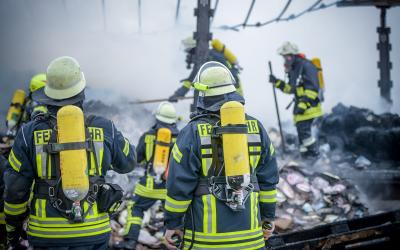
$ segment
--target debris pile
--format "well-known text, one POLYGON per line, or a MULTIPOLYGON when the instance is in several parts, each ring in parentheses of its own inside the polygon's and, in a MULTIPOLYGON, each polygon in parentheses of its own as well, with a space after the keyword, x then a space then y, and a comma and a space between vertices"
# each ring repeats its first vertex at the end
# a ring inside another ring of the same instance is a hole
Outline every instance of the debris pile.
POLYGON ((319 225, 335 222, 335 221, 361 217, 367 214, 367 209, 360 201, 358 197, 358 192, 355 186, 328 172, 313 171, 306 167, 300 165, 295 162, 290 162, 280 169, 280 179, 277 188, 277 197, 278 201, 276 227, 279 232, 306 229, 319 225))
POLYGON ((397 150, 400 146, 400 116, 397 114, 386 113, 378 115, 367 109, 359 108, 353 106, 347 107, 340 103, 332 109, 332 113, 323 118, 320 125, 319 136, 322 140, 327 142, 333 147, 331 149, 348 150, 359 155, 364 155, 370 159, 396 161, 400 162, 400 155, 397 150))
MULTIPOLYGON (((150 249, 161 249, 162 243, 163 242, 164 216, 161 203, 162 202, 158 201, 147 211, 144 214, 142 228, 140 232, 138 240, 140 244, 135 248, 141 250, 150 249)), ((128 215, 128 211, 125 207, 114 219, 111 220, 112 236, 110 240, 111 246, 115 243, 123 240, 124 231, 124 227, 126 224, 128 215)))

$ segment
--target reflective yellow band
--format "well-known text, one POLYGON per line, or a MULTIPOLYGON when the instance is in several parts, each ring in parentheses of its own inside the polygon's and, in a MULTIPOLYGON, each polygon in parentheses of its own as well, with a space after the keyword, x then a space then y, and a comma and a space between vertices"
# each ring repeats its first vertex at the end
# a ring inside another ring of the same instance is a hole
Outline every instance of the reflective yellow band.
POLYGON ((150 189, 140 184, 137 184, 135 188, 135 194, 148 198, 156 199, 160 200, 164 200, 166 195, 166 189, 150 189))
POLYGON ((269 147, 270 151, 270 154, 271 156, 274 155, 275 151, 275 149, 272 143, 270 143, 270 149, 269 147))
POLYGON ((10 215, 19 215, 24 213, 27 209, 27 202, 26 202, 19 204, 13 204, 6 202, 4 202, 4 213, 10 215))
POLYGON ((109 222, 109 218, 108 214, 103 214, 95 218, 85 218, 85 221, 82 223, 70 223, 67 219, 63 218, 50 218, 52 217, 44 218, 33 215, 30 215, 29 221, 29 225, 38 227, 52 229, 57 228, 83 228, 93 226, 100 224, 103 224, 109 222))
POLYGON ((311 99, 314 100, 318 97, 318 92, 311 90, 306 89, 305 91, 305 95, 311 99))
POLYGON ((290 93, 291 91, 291 85, 287 83, 286 82, 283 90, 283 92, 287 93, 290 93))
POLYGON ((304 95, 304 88, 302 87, 297 87, 296 90, 296 94, 299 98, 300 97, 304 95))
POLYGON ((0 225, 5 224, 5 214, 2 212, 0 212, 0 225))
POLYGON ((21 163, 16 157, 12 149, 11 152, 9 156, 9 159, 8 160, 13 169, 18 172, 20 171, 21 163))
POLYGON ((156 136, 154 135, 148 134, 147 136, 146 134, 144 141, 145 139, 146 151, 145 149, 146 161, 148 162, 150 161, 153 155, 154 147, 154 143, 156 136))
POLYGON ((186 200, 182 201, 176 200, 166 195, 165 208, 168 211, 173 212, 182 213, 186 212, 188 208, 191 203, 191 200, 186 200))
POLYGON ((299 115, 295 115, 294 117, 294 121, 296 122, 308 120, 318 117, 322 116, 323 114, 321 106, 321 104, 318 104, 318 106, 309 108, 306 110, 304 114, 299 115))
MULTIPOLYGON (((250 230, 234 232, 224 233, 209 233, 205 234, 200 232, 195 232, 195 238, 194 249, 257 249, 265 247, 265 242, 263 238, 263 234, 261 229, 260 227, 250 230)), ((186 229, 184 239, 185 237, 185 248, 189 247, 191 243, 192 237, 192 231, 186 229)))
POLYGON ((191 88, 192 83, 188 80, 184 80, 183 82, 183 86, 189 89, 191 88))
POLYGON ((172 153, 173 157, 177 163, 180 163, 182 158, 182 154, 177 145, 178 144, 174 144, 174 146, 172 150, 172 153))
POLYGON ((259 198, 260 202, 265 203, 274 203, 278 200, 276 199, 277 191, 275 188, 274 190, 266 191, 260 191, 259 194, 259 198))
MULTIPOLYGON (((214 245, 214 244, 210 245, 204 244, 200 244, 194 243, 192 247, 197 250, 220 249, 218 250, 249 250, 260 249, 264 247, 265 247, 265 242, 262 237, 261 239, 260 239, 256 241, 242 243, 234 244, 218 244, 214 245)), ((189 248, 191 244, 189 240, 186 240, 185 243, 184 249, 189 249, 189 248)))
MULTIPOLYGON (((213 233, 195 232, 195 239, 201 240, 202 241, 219 242, 230 241, 234 241, 246 239, 262 235, 262 231, 261 227, 257 227, 257 228, 246 230, 232 232, 218 233, 213 233)), ((191 240, 192 235, 192 231, 190 230, 185 230, 185 238, 190 238, 191 240)))
POLYGON ((302 109, 306 110, 307 109, 307 105, 303 102, 299 102, 297 106, 302 109))
POLYGON ((216 208, 216 200, 214 196, 210 194, 206 195, 202 195, 203 206, 203 232, 208 233, 216 233, 216 217, 217 213, 216 208))
MULTIPOLYGON (((106 233, 111 231, 108 219, 107 222, 92 226, 85 227, 67 228, 57 228, 56 230, 53 228, 49 228, 37 227, 29 224, 28 229, 28 235, 42 238, 69 238, 84 237, 98 235, 106 233)), ((75 225, 80 226, 80 222, 75 225)))
POLYGON ((123 152, 125 155, 126 157, 129 153, 130 147, 130 145, 129 141, 125 138, 124 137, 125 143, 124 147, 123 152))
POLYGON ((142 218, 140 217, 131 217, 129 218, 128 218, 127 222, 133 224, 142 225, 142 218))
POLYGON ((279 88, 282 82, 281 80, 278 80, 275 84, 276 87, 279 88))

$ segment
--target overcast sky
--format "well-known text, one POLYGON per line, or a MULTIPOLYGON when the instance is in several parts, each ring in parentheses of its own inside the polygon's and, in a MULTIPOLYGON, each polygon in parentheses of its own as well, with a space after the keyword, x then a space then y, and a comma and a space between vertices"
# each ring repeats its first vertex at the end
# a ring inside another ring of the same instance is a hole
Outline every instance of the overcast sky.
MULTIPOLYGON (((142 24, 139 30, 138 0, 105 0, 105 9, 102 8, 102 0, 0 0, 0 117, 3 121, 12 94, 16 88, 27 88, 30 77, 36 73, 45 71, 49 62, 58 56, 67 55, 75 57, 80 62, 90 88, 102 93, 98 96, 109 102, 120 100, 119 95, 131 100, 167 97, 180 85, 179 81, 191 73, 185 68, 185 55, 181 48, 180 41, 194 32, 195 22, 193 10, 197 0, 182 0, 179 21, 175 22, 176 0, 142 0, 142 24)), ((370 108, 377 112, 387 111, 380 99, 377 84, 379 73, 377 68, 378 54, 376 47, 378 39, 376 28, 379 23, 379 11, 373 7, 345 8, 332 7, 305 15, 293 21, 276 23, 260 28, 248 28, 239 32, 219 29, 220 26, 241 23, 246 16, 251 0, 220 0, 212 28, 213 37, 219 38, 236 54, 244 70, 241 75, 247 102, 247 111, 263 121, 267 127, 277 124, 271 87, 268 81, 267 61, 272 60, 274 71, 278 77, 283 77, 283 61, 276 53, 276 49, 285 41, 293 41, 309 57, 321 57, 327 87, 324 108, 327 112, 339 102, 349 105, 370 108)), ((400 14, 400 7, 388 10, 387 23, 392 29, 390 38, 392 45, 391 60, 393 64, 391 75, 394 85, 392 91, 393 105, 390 110, 396 113, 400 112, 400 14)), ((278 0, 258 0, 248 23, 268 20, 278 15, 286 1, 278 0)), ((290 122, 292 112, 284 110, 291 98, 279 92, 278 96, 283 119, 290 122)), ((292 4, 287 13, 298 13, 312 4, 316 0, 301 0, 292 4)), ((189 107, 187 102, 178 103, 178 110, 187 116, 189 107)))

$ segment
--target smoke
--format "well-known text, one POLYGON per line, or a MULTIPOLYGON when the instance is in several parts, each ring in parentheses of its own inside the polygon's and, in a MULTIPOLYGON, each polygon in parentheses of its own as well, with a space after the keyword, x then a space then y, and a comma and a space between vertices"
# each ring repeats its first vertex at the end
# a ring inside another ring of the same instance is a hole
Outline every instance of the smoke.
MULTIPOLYGON (((109 104, 122 105, 120 100, 139 100, 167 97, 180 85, 179 81, 189 75, 184 62, 185 56, 180 47, 180 40, 192 34, 195 27, 193 11, 197 1, 181 1, 180 18, 175 22, 176 0, 152 0, 142 1, 141 24, 139 28, 138 2, 129 0, 107 1, 103 10, 101 0, 34 0, 0 0, 0 81, 1 93, 0 117, 3 121, 13 91, 17 88, 26 88, 31 76, 38 72, 44 72, 50 61, 58 56, 67 55, 77 58, 85 74, 89 88, 106 94, 90 97, 104 100, 109 104)), ((261 120, 267 127, 276 125, 276 117, 271 87, 268 81, 267 61, 272 60, 274 73, 279 77, 283 77, 283 61, 276 53, 276 48, 287 40, 297 43, 302 52, 310 57, 319 56, 322 61, 327 88, 324 109, 328 112, 337 102, 369 108, 378 113, 388 111, 381 102, 377 85, 378 76, 376 43, 378 39, 376 28, 379 22, 379 11, 374 8, 332 8, 312 13, 290 22, 281 22, 260 28, 248 28, 239 32, 217 29, 222 25, 239 23, 244 20, 250 1, 224 0, 219 4, 212 28, 213 36, 224 42, 237 56, 243 69, 241 76, 247 101, 247 111, 261 120)), ((392 26, 391 40, 393 45, 391 56, 393 64, 392 77, 394 84, 392 91, 393 102, 391 112, 400 113, 399 85, 400 77, 399 67, 400 47, 394 42, 400 40, 400 33, 396 26, 400 20, 400 8, 393 8, 388 11, 388 25, 392 26)), ((249 22, 264 21, 276 16, 283 7, 284 1, 257 1, 249 22)), ((292 113, 283 109, 291 100, 290 96, 279 93, 278 97, 283 120, 290 122, 292 113)), ((295 1, 287 13, 299 12, 311 5, 314 0, 295 1)), ((187 101, 176 104, 178 111, 188 118, 189 106, 187 101)), ((139 121, 148 119, 144 115, 133 118, 139 122, 135 126, 147 126, 139 121)), ((156 105, 147 105, 146 110, 153 110, 156 105)))

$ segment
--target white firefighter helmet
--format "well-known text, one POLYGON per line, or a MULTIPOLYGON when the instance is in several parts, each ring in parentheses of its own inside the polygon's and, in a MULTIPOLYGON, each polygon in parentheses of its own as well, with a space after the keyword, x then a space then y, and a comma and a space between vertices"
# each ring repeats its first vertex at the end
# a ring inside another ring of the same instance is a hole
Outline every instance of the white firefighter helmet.
POLYGON ((173 104, 169 102, 161 102, 157 108, 155 112, 155 115, 156 119, 160 121, 165 123, 170 124, 176 123, 177 119, 177 116, 175 108, 173 104))
POLYGON ((214 96, 221 95, 237 91, 236 90, 235 86, 235 80, 233 76, 229 70, 226 66, 218 62, 214 61, 210 61, 202 65, 197 74, 194 83, 194 87, 198 90, 202 92, 205 97, 210 96, 214 96))
POLYGON ((85 89, 86 83, 83 72, 81 71, 80 66, 77 60, 71 57, 65 56, 54 59, 50 64, 47 69, 47 83, 44 89, 45 94, 49 97, 56 100, 61 100, 70 98, 77 95, 85 89))
POLYGON ((277 52, 278 54, 283 56, 291 54, 294 55, 299 54, 299 50, 297 45, 293 43, 286 41, 288 42, 283 43, 283 45, 282 46, 278 48, 277 52))

